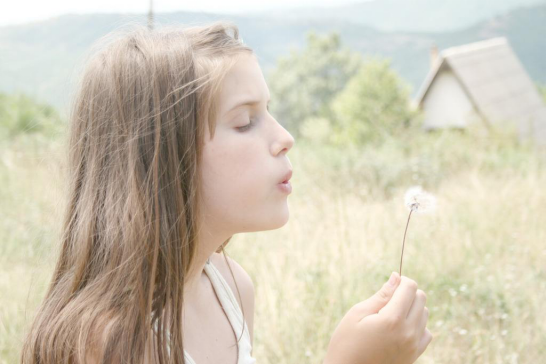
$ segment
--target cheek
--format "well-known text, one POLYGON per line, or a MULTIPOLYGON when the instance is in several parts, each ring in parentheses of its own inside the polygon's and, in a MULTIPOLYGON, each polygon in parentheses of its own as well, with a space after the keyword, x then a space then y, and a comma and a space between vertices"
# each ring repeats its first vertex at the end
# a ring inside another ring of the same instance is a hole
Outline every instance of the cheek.
POLYGON ((269 172, 266 166, 266 156, 259 145, 255 142, 240 137, 231 139, 227 138, 221 143, 210 143, 205 146, 203 155, 202 172, 205 203, 208 213, 224 221, 229 220, 239 220, 255 213, 266 203, 273 187, 269 172))

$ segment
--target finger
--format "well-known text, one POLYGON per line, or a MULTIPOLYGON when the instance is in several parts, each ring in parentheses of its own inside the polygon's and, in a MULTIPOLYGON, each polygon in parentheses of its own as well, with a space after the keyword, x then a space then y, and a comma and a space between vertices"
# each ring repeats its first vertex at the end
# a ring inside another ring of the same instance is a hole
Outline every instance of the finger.
POLYGON ((426 300, 426 296, 424 290, 418 289, 411 307, 406 318, 411 322, 418 324, 421 320, 426 300))
POLYGON ((418 349, 415 356, 417 358, 423 354, 432 340, 432 336, 431 332, 427 329, 425 329, 423 336, 422 336, 418 345, 418 349))
POLYGON ((429 316, 429 309, 426 307, 424 307, 421 318, 419 326, 417 328, 418 332, 424 332, 424 331, 426 327, 429 316))
POLYGON ((416 294, 417 288, 417 283, 406 276, 402 276, 401 281, 399 285, 395 291, 392 298, 386 305, 383 310, 387 315, 395 317, 406 318, 413 302, 416 294))
POLYGON ((399 282, 399 278, 397 273, 393 272, 391 277, 389 281, 384 284, 381 289, 368 299, 355 305, 354 307, 361 318, 375 313, 379 313, 386 304, 388 303, 397 287, 399 282))

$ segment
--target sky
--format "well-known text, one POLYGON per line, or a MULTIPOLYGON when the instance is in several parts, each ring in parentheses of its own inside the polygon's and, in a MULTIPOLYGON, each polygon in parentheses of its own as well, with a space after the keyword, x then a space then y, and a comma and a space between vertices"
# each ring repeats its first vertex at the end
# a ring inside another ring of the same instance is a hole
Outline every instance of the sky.
MULTIPOLYGON (((147 13, 150 5, 150 0, 98 0, 88 1, 66 0, 7 0, 4 4, 0 17, 0 26, 19 24, 42 20, 69 13, 78 14, 101 13, 147 13)), ((223 13, 240 13, 248 11, 255 11, 306 6, 329 7, 358 2, 371 1, 369 0, 251 0, 203 0, 195 1, 167 0, 154 0, 154 12, 197 11, 223 13)))

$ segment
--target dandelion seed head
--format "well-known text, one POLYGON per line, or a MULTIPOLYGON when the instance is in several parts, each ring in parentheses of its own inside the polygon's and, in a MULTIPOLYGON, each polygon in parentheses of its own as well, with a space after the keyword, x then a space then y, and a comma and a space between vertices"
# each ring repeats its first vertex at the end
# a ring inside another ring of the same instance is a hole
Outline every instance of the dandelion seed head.
POLYGON ((415 211, 417 213, 422 213, 433 212, 436 208, 437 202, 435 196, 429 193, 424 191, 421 186, 414 186, 409 188, 405 194, 404 201, 405 199, 405 204, 409 210, 415 211))

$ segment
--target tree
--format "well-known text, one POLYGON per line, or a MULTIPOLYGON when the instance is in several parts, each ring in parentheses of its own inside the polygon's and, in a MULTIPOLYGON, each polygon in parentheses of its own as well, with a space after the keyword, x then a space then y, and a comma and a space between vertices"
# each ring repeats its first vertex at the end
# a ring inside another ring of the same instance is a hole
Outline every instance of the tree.
POLYGON ((403 132, 408 131, 416 126, 419 112, 412 109, 410 105, 410 86, 404 82, 390 67, 391 59, 370 59, 364 63, 355 75, 333 101, 331 107, 334 113, 333 132, 331 139, 334 144, 342 145, 349 143, 360 145, 365 143, 382 141, 386 138, 399 136, 403 132))
POLYGON ((64 123, 56 109, 49 105, 37 102, 31 97, 23 93, 11 94, 0 93, 0 137, 12 137, 21 134, 39 133, 47 137, 52 137, 61 133, 65 127, 64 123))
POLYGON ((362 62, 362 58, 359 53, 354 53, 347 49, 342 48, 339 34, 335 32, 322 36, 311 31, 306 34, 306 46, 302 51, 292 50, 289 56, 279 59, 275 68, 268 76, 268 82, 272 98, 271 105, 272 114, 296 137, 300 136, 300 128, 306 119, 315 118, 331 118, 330 104, 333 98, 345 85, 348 80, 355 74, 362 62))

